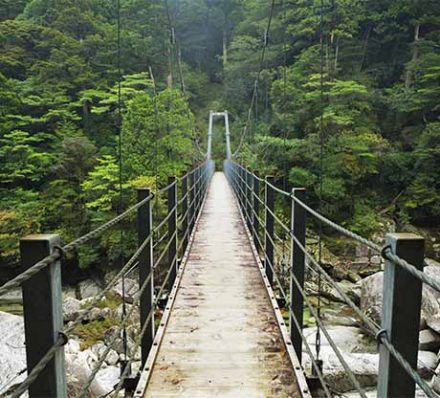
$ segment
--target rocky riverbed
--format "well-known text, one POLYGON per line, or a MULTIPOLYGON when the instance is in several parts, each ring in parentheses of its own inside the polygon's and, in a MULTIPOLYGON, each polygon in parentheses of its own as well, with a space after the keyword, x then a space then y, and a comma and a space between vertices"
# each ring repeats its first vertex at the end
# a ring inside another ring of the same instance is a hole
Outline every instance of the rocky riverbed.
MULTIPOLYGON (((120 282, 110 291, 107 297, 96 306, 89 310, 91 300, 98 295, 101 289, 98 284, 90 280, 81 283, 74 289, 69 287, 63 291, 63 310, 64 322, 67 327, 81 315, 85 315, 85 319, 75 330, 65 348, 66 375, 68 387, 68 397, 75 397, 88 379, 104 352, 108 351, 102 367, 97 373, 95 378, 90 386, 88 398, 101 397, 109 393, 119 381, 120 373, 120 365, 124 358, 124 346, 120 330, 118 326, 123 313, 122 302, 122 287, 120 282)), ((0 357, 0 396, 25 379, 26 375, 26 361, 23 316, 0 311, 0 346, 2 350, 0 357)), ((128 336, 128 347, 129 353, 133 350, 139 322, 138 310, 134 309, 132 318, 127 326, 128 336)), ((125 283, 126 287, 125 293, 126 311, 130 311, 138 286, 134 280, 126 279, 125 283)), ((7 304, 19 304, 21 300, 21 291, 9 293, 7 302, 3 301, 3 308, 8 309, 7 304)), ((138 349, 132 368, 133 372, 138 371, 140 364, 140 353, 138 349)))
MULTIPOLYGON (((90 302, 102 290, 100 284, 90 280, 82 282, 74 288, 68 288, 63 290, 63 309, 65 326, 69 325, 81 315, 86 315, 82 324, 76 328, 66 347, 66 367, 69 396, 75 396, 85 383, 104 352, 109 351, 102 368, 89 388, 89 397, 100 397, 110 392, 119 379, 121 362, 124 358, 124 345, 117 325, 122 317, 122 303, 124 298, 128 312, 136 299, 137 281, 126 278, 126 296, 122 297, 121 281, 112 289, 108 296, 92 309, 88 310, 90 302)), ((343 301, 342 297, 334 287, 323 283, 321 295, 324 306, 322 318, 330 336, 334 340, 362 387, 366 388, 369 397, 376 396, 379 356, 375 339, 367 333, 361 322, 343 301)), ((425 285, 423 293, 419 341, 418 372, 440 395, 440 293, 425 285)), ((2 350, 0 357, 0 395, 25 378, 26 371, 23 316, 0 311, 0 346, 2 350)), ((380 270, 380 259, 374 272, 353 271, 353 267, 338 267, 330 271, 340 287, 371 319, 380 324, 383 274, 380 270)), ((325 336, 321 333, 320 358, 323 362, 323 371, 326 382, 335 396, 354 397, 358 396, 347 376, 345 371, 325 336)), ((313 318, 306 317, 305 335, 313 353, 315 353, 316 328, 313 318)), ((128 326, 128 349, 133 349, 139 322, 137 308, 128 326)), ((20 290, 9 294, 3 302, 3 309, 10 305, 19 306, 21 299, 20 290)), ((440 280, 440 264, 429 259, 425 273, 440 280)), ((312 301, 316 299, 317 287, 312 278, 308 278, 306 288, 312 301)), ((303 364, 307 372, 311 373, 311 361, 304 348, 303 364)), ((140 366, 140 353, 138 350, 133 367, 135 372, 140 366)), ((424 397, 424 393, 418 390, 417 396, 424 397)))
MULTIPOLYGON (((359 382, 368 392, 367 396, 376 397, 379 357, 375 338, 368 333, 362 322, 347 305, 343 304, 343 299, 334 287, 324 284, 322 296, 324 303, 324 307, 322 318, 330 336, 335 342, 347 363, 359 382)), ((423 291, 419 339, 418 366, 418 374, 440 395, 440 293, 425 285, 423 291)), ((371 319, 380 325, 380 316, 382 308, 382 294, 383 272, 378 271, 364 278, 359 278, 357 282, 350 276, 339 270, 338 285, 371 319)), ((325 337, 321 331, 321 341, 320 358, 323 362, 323 371, 324 377, 330 389, 334 392, 335 396, 352 397, 359 396, 350 382, 342 365, 325 337)), ((440 280, 440 264, 432 260, 428 260, 428 265, 424 270, 429 276, 440 280)), ((310 326, 303 331, 315 356, 316 350, 315 344, 316 338, 316 326, 310 326)), ((310 374, 312 365, 306 350, 303 347, 304 359, 303 363, 306 369, 310 374)), ((316 286, 310 281, 308 289, 311 294, 316 294, 316 286)), ((421 397, 427 396, 418 388, 416 396, 421 397)), ((319 396, 319 390, 315 393, 319 396)))

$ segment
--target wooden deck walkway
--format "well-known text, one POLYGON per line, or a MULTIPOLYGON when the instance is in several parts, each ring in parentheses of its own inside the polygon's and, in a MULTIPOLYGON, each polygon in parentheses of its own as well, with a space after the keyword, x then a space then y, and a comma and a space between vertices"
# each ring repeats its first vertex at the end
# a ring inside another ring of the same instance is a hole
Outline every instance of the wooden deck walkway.
POLYGON ((273 309, 275 302, 270 299, 271 289, 267 290, 263 280, 261 269, 255 257, 232 191, 223 173, 215 173, 197 227, 187 261, 178 279, 178 286, 171 295, 173 300, 156 339, 157 346, 150 356, 140 382, 147 385, 141 395, 150 398, 175 397, 228 397, 232 398, 289 397, 309 396, 303 393, 304 380, 297 379, 298 368, 292 365, 292 350, 284 343, 282 331, 278 325, 280 314, 273 309))

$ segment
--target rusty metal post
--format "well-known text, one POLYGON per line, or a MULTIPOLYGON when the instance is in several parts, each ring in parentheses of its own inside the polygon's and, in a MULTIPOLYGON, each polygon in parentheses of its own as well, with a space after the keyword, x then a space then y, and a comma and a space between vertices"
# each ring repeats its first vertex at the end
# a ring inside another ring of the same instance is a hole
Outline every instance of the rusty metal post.
MULTIPOLYGON (((383 287, 382 328, 388 339, 396 349, 407 360, 414 370, 417 370, 417 364, 421 302, 422 298, 422 282, 402 268, 386 259, 384 272, 383 287)), ((379 350, 380 357, 379 364, 378 397, 406 398, 415 396, 415 382, 389 352, 382 343, 379 350)), ((388 233, 386 237, 386 243, 394 254, 412 264, 422 271, 424 259, 424 238, 408 233, 388 233)))
MULTIPOLYGON (((154 283, 152 274, 153 266, 153 252, 152 221, 152 212, 151 199, 138 208, 137 214, 138 232, 138 242, 139 246, 143 245, 146 239, 150 239, 139 255, 139 286, 143 286, 146 282, 146 287, 140 297, 140 323, 141 327, 145 324, 153 307, 154 283), (150 277, 149 282, 145 281, 150 277)), ((142 367, 146 362, 148 355, 153 344, 154 334, 154 312, 153 312, 141 341, 141 355, 142 367)), ((138 202, 145 200, 151 193, 148 188, 139 188, 137 191, 137 198, 138 202)))
MULTIPOLYGON (((302 355, 302 335, 297 329, 292 319, 294 317, 302 330, 303 324, 303 295, 294 281, 295 278, 302 290, 304 287, 305 261, 305 254, 303 250, 305 248, 306 226, 306 213, 304 208, 292 199, 291 220, 291 229, 293 236, 297 239, 291 238, 291 266, 290 289, 290 310, 289 314, 290 318, 290 335, 293 346, 300 363, 302 355)), ((292 189, 292 195, 296 198, 303 202, 305 201, 305 188, 292 189)))
MULTIPOLYGON (((26 351, 28 375, 45 354, 58 340, 63 328, 61 277, 61 268, 60 261, 55 261, 22 284, 26 351)), ((64 348, 60 347, 56 353, 29 388, 29 397, 66 397, 64 348)), ((53 251, 62 244, 58 235, 50 234, 46 235, 30 235, 20 240, 20 252, 22 268, 27 269, 53 252, 53 251)))
POLYGON ((274 194, 273 189, 266 183, 274 183, 274 176, 266 176, 265 191, 265 239, 264 243, 265 247, 265 270, 267 277, 272 285, 273 279, 273 272, 270 266, 274 267, 274 248, 273 244, 274 238, 274 219, 273 214, 275 206, 274 205, 274 194))
POLYGON ((177 270, 177 236, 176 232, 177 216, 177 204, 176 191, 175 176, 170 176, 168 179, 168 184, 174 183, 168 190, 168 214, 171 214, 168 220, 168 240, 171 241, 168 250, 168 263, 172 270, 168 282, 169 286, 169 290, 171 291, 175 281, 177 270))

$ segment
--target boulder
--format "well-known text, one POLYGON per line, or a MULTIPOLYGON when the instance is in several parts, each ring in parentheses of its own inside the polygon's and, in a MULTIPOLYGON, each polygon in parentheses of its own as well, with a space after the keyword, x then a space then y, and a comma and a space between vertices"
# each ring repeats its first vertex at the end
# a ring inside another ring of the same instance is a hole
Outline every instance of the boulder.
POLYGON ((431 380, 432 388, 433 386, 434 391, 440 394, 440 363, 435 370, 435 374, 433 376, 431 380))
POLYGON ((21 304, 23 301, 22 293, 22 289, 21 288, 18 288, 11 290, 4 294, 0 296, 0 304, 21 304))
POLYGON ((94 307, 96 308, 92 308, 88 311, 86 319, 90 322, 97 320, 101 320, 101 321, 111 316, 112 312, 110 308, 104 307, 106 308, 98 308, 94 307))
POLYGON ((429 329, 426 329, 419 332, 419 350, 432 351, 436 352, 439 350, 440 346, 440 335, 433 331, 429 329))
POLYGON ((63 314, 64 322, 68 322, 73 321, 84 311, 81 307, 81 301, 71 297, 66 297, 63 301, 62 308, 63 306, 63 314))
POLYGON ((68 297, 76 299, 77 298, 76 291, 75 287, 67 286, 68 287, 63 287, 62 292, 63 299, 68 298, 68 297))
POLYGON ((123 295, 122 283, 122 279, 119 280, 116 285, 112 288, 111 292, 124 300, 129 303, 133 303, 135 292, 136 294, 139 289, 139 284, 134 280, 129 278, 125 278, 124 285, 124 289, 125 291, 123 295))
MULTIPOLYGON (((90 347, 90 348, 94 354, 98 357, 98 359, 102 357, 107 349, 107 347, 103 342, 99 342, 90 347)), ((105 361, 106 364, 111 365, 116 365, 119 360, 119 356, 118 354, 115 350, 111 349, 110 350, 107 355, 105 361)))
MULTIPOLYGON (((119 355, 124 353, 124 342, 122 338, 121 330, 117 326, 113 326, 108 329, 105 333, 104 338, 104 342, 106 345, 110 345, 112 349, 116 351, 119 355)), ((129 336, 127 336, 127 345, 130 353, 133 348, 135 343, 133 339, 129 336)))
POLYGON ((356 327, 359 323, 357 319, 351 316, 337 314, 335 311, 327 310, 323 312, 322 317, 326 324, 332 325, 347 326, 356 327))
MULTIPOLYGON (((426 275, 430 277, 439 281, 440 281, 440 266, 438 265, 428 265, 430 266, 425 266, 423 270, 426 275)), ((428 290, 438 301, 440 298, 440 292, 430 286, 425 284, 424 286, 424 290, 428 290)))
MULTIPOLYGON (((378 368, 379 362, 379 355, 366 353, 350 353, 344 352, 343 356, 347 364, 352 371, 362 387, 375 387, 377 383, 378 368)), ((323 370, 324 378, 330 389, 342 393, 353 390, 353 386, 349 379, 345 370, 333 350, 328 346, 322 347, 320 356, 323 361, 323 370)), ((307 354, 304 354, 304 367, 308 373, 311 369, 311 361, 307 354)))
MULTIPOLYGON (((368 389, 364 391, 367 397, 368 398, 377 398, 377 389, 368 389)), ((359 393, 356 391, 352 391, 344 393, 344 398, 359 398, 359 393)), ((416 387, 415 398, 426 398, 427 396, 416 384, 416 387)))
POLYGON ((23 317, 3 312, 0 312, 0 345, 1 349, 0 360, 0 396, 12 386, 23 381, 28 374, 24 371, 26 367, 25 340, 24 333, 24 324, 23 317))
POLYGON ((80 282, 78 286, 80 297, 82 299, 97 296, 101 290, 97 283, 96 283, 92 280, 89 280, 91 279, 80 282))
MULTIPOLYGON (((355 284, 351 282, 346 280, 342 280, 341 282, 337 282, 338 287, 342 290, 343 293, 345 294, 357 305, 360 301, 360 287, 355 284)), ((345 303, 345 299, 343 297, 335 287, 331 287, 330 290, 323 292, 323 296, 333 301, 338 302, 345 303)))
POLYGON ((427 351, 418 351, 418 359, 417 364, 418 372, 421 377, 425 379, 431 378, 437 366, 438 362, 437 355, 431 352, 427 351))
MULTIPOLYGON (((360 328, 344 326, 329 326, 326 328, 331 338, 339 349, 345 353, 374 352, 377 350, 376 343, 363 334, 360 328)), ((303 328, 303 332, 309 345, 314 349, 317 327, 303 328)), ((331 348, 324 334, 321 331, 321 348, 331 348)))
MULTIPOLYGON (((361 285, 361 289, 360 308, 376 322, 380 324, 382 307, 383 287, 383 272, 378 272, 362 280, 361 285)), ((434 294, 429 290, 427 285, 424 285, 423 290, 420 329, 422 329, 430 319, 435 318, 440 311, 440 306, 434 294)))
POLYGON ((110 366, 99 370, 96 375, 94 382, 92 386, 92 391, 95 397, 100 397, 105 396, 110 393, 119 382, 120 378, 121 371, 120 371, 119 367, 114 366, 110 366))
POLYGON ((440 334, 440 314, 429 318, 426 320, 425 321, 427 327, 428 327, 438 334, 440 334))
MULTIPOLYGON (((68 396, 73 397, 77 396, 83 385, 86 384, 93 370, 96 365, 97 357, 90 348, 86 350, 73 353, 66 353, 66 379, 68 386, 68 396)), ((88 390, 90 398, 101 397, 107 394, 112 390, 114 385, 119 381, 120 371, 118 367, 104 367, 100 369, 95 377, 88 390)))

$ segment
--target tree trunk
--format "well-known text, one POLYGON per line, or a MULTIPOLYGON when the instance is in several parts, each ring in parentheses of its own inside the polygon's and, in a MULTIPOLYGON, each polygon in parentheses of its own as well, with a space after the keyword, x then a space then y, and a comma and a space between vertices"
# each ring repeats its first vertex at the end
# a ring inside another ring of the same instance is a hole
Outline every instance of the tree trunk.
POLYGON ((339 35, 336 40, 335 56, 334 63, 334 74, 336 77, 338 61, 339 49, 339 39, 340 41, 339 35))
POLYGON ((369 38, 372 30, 373 25, 371 24, 369 24, 367 28, 367 30, 365 34, 365 38, 362 47, 362 51, 361 60, 359 68, 359 72, 361 72, 365 61, 367 50, 369 38))
POLYGON ((170 49, 170 47, 168 47, 168 71, 167 82, 167 86, 168 88, 172 88, 173 86, 173 79, 172 60, 172 53, 170 49))
POLYGON ((228 57, 227 50, 227 33, 226 26, 226 22, 225 20, 225 25, 223 31, 223 67, 224 69, 227 63, 227 55, 228 57))
POLYGON ((414 65, 418 58, 418 47, 419 35, 420 25, 418 22, 414 28, 414 40, 412 48, 412 58, 410 62, 410 64, 407 68, 405 80, 405 87, 409 89, 412 83, 413 71, 413 69, 414 65))

